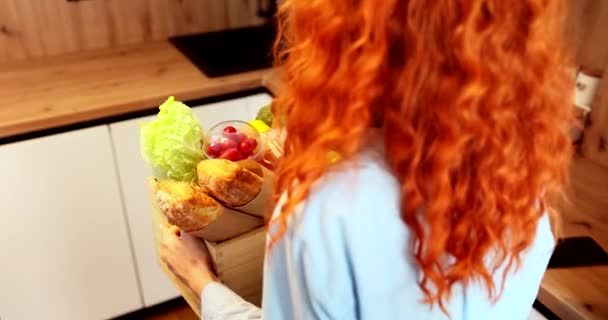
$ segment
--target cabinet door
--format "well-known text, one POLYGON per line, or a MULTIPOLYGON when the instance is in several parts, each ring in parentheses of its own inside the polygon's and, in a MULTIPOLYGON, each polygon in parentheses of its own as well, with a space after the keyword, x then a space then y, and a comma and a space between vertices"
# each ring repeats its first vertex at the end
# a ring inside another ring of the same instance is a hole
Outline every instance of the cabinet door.
POLYGON ((261 93, 250 96, 200 106, 193 106, 194 112, 199 119, 204 130, 208 130, 213 126, 220 122, 228 120, 235 120, 248 121, 255 118, 259 109, 272 101, 272 97, 266 93, 261 93))
POLYGON ((164 274, 157 263, 151 217, 151 209, 148 197, 148 189, 146 180, 151 174, 151 169, 144 161, 140 153, 139 128, 141 124, 152 120, 156 116, 150 116, 116 123, 109 125, 116 154, 116 161, 119 172, 119 177, 123 194, 128 223, 130 230, 137 270, 141 286, 144 305, 150 306, 178 297, 179 293, 164 274))
POLYGON ((248 114, 250 119, 254 119, 256 116, 260 108, 272 102, 272 96, 266 93, 260 93, 248 97, 247 100, 248 110, 248 114))
MULTIPOLYGON (((146 180, 151 174, 149 166, 144 162, 140 152, 139 130, 142 123, 152 120, 156 116, 151 116, 114 123, 110 125, 111 134, 115 148, 120 180, 124 196, 125 208, 130 229, 140 282, 145 306, 151 306, 179 296, 178 292, 164 274, 157 263, 151 219, 151 210, 149 202, 146 180)), ((254 112, 250 107, 250 99, 247 97, 200 106, 193 106, 193 110, 204 130, 208 130, 214 125, 225 120, 249 120, 255 117, 258 107, 256 106, 254 112)), ((260 98, 256 96, 252 96, 255 100, 260 98)))
POLYGON ((200 122, 204 131, 211 129, 215 125, 220 122, 228 120, 237 120, 248 121, 256 116, 251 117, 251 112, 249 106, 249 101, 247 97, 243 98, 240 98, 229 100, 198 106, 193 106, 193 110, 200 122))
POLYGON ((63 320, 104 319, 136 310, 142 307, 137 283, 113 155, 107 125, 0 146, 3 191, 0 195, 0 218, 2 229, 0 236, 0 318, 10 320, 33 319, 59 319, 63 320))

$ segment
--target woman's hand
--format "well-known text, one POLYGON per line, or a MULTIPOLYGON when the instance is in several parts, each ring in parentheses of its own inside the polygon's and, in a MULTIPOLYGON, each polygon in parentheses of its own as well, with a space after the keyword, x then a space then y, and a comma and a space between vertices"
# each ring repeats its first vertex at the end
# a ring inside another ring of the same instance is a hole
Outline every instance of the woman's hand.
POLYGON ((172 226, 167 229, 163 228, 162 232, 163 236, 160 246, 160 259, 165 262, 170 270, 187 286, 196 294, 200 295, 203 289, 211 282, 217 280, 212 267, 208 250, 202 241, 182 231, 177 226, 172 226))

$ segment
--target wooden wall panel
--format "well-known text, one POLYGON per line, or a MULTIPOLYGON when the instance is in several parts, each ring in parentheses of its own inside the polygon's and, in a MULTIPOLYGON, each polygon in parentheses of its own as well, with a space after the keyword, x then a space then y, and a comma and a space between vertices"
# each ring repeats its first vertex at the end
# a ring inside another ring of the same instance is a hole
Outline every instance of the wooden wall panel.
MULTIPOLYGON (((598 91, 592 106, 592 110, 590 116, 590 125, 585 128, 582 150, 583 156, 598 165, 603 167, 604 171, 608 172, 608 65, 606 65, 601 82, 599 86, 598 91)), ((603 208, 605 212, 608 212, 608 206, 603 208)), ((608 200, 608 193, 604 197, 608 200)))
MULTIPOLYGON (((170 36, 245 26, 262 23, 260 19, 255 16, 257 0, 90 0, 78 2, 68 2, 64 0, 0 0, 0 62, 19 60, 34 57, 155 40, 165 39, 170 36)), ((569 10, 567 26, 579 65, 596 70, 603 70, 608 62, 608 0, 568 0, 569 10)))
POLYGON ((255 16, 257 0, 92 0, 77 2, 68 2, 64 0, 0 0, 0 63, 42 56, 149 41, 166 39, 171 36, 217 30, 258 24, 263 22, 255 16))
POLYGON ((585 68, 601 72, 608 64, 608 1, 604 0, 569 0, 569 14, 566 28, 571 36, 570 40, 573 48, 575 48, 577 63, 585 68))
POLYGON ((602 80, 592 106, 592 111, 590 115, 591 125, 585 129, 582 152, 585 158, 589 159, 604 170, 608 170, 608 124, 608 0, 570 0, 570 13, 568 25, 571 29, 573 45, 576 49, 577 62, 581 67, 598 75, 602 74, 602 80))

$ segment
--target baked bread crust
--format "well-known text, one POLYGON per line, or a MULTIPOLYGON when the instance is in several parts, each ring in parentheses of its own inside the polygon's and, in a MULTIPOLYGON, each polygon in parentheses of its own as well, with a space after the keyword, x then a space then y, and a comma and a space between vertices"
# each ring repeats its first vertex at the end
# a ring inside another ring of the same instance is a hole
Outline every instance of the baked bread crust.
POLYGON ((238 164, 224 159, 210 159, 201 161, 197 167, 198 181, 200 186, 208 193, 218 200, 232 207, 239 207, 245 205, 255 198, 260 192, 262 187, 263 179, 258 175, 238 164))
POLYGON ((181 229, 187 232, 195 231, 203 228, 215 221, 221 214, 223 208, 220 203, 205 193, 203 189, 191 183, 172 180, 162 180, 157 183, 155 193, 155 199, 159 208, 165 215, 172 224, 176 225, 181 229))

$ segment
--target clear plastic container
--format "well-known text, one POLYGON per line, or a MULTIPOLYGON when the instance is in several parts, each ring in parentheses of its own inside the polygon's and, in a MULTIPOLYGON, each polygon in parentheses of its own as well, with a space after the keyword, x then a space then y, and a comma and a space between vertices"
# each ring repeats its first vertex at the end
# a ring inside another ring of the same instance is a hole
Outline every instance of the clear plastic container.
POLYGON ((276 170, 280 159, 283 157, 284 152, 283 147, 283 143, 279 133, 276 129, 273 129, 260 133, 261 140, 264 142, 264 150, 258 162, 263 165, 268 169, 272 171, 276 170))
POLYGON ((206 157, 210 159, 218 158, 236 161, 247 159, 258 160, 264 152, 264 143, 256 129, 252 126, 245 122, 236 120, 232 120, 222 122, 212 127, 207 133, 204 138, 203 145, 203 151, 206 157))

